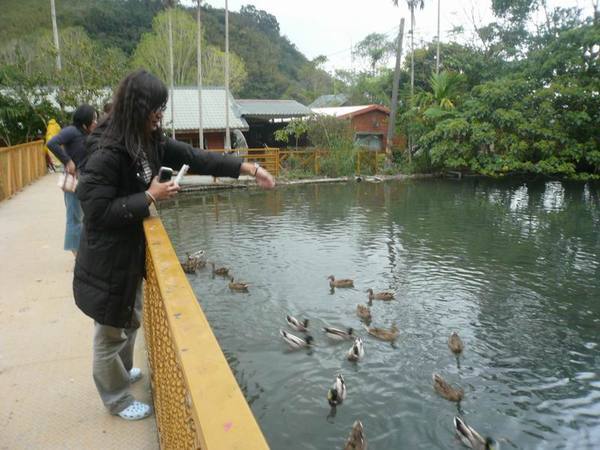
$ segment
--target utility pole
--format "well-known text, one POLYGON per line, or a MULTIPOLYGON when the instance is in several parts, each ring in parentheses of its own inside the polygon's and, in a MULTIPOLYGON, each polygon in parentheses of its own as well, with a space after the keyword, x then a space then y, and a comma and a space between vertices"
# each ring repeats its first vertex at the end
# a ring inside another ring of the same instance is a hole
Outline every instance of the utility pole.
POLYGON ((397 112, 398 94, 400 75, 400 67, 403 43, 403 36, 405 19, 401 18, 398 37, 394 77, 392 93, 391 110, 388 124, 385 154, 386 152, 386 161, 385 163, 387 168, 391 167, 392 161, 392 152, 391 150, 395 127, 395 120, 397 112))
POLYGON ((439 73, 440 61, 440 0, 438 0, 437 21, 437 45, 436 66, 436 75, 440 74, 439 73))
POLYGON ((59 39, 56 17, 55 0, 51 0, 51 15, 53 31, 54 42, 56 53, 56 67, 59 72, 62 70, 62 66, 61 59, 59 39))
POLYGON ((228 6, 228 0, 225 0, 225 33, 226 37, 225 46, 225 119, 226 123, 225 140, 225 150, 230 150, 231 148, 229 124, 229 29, 228 6))
POLYGON ((197 5, 197 76, 198 92, 198 96, 199 132, 199 148, 204 150, 203 122, 202 101, 202 68, 201 59, 202 55, 201 46, 201 0, 197 0, 197 5))
POLYGON ((169 49, 170 71, 170 106, 171 114, 172 134, 171 138, 176 139, 175 133, 174 114, 174 69, 173 46, 172 17, 173 5, 169 5, 168 14, 168 19, 169 49))

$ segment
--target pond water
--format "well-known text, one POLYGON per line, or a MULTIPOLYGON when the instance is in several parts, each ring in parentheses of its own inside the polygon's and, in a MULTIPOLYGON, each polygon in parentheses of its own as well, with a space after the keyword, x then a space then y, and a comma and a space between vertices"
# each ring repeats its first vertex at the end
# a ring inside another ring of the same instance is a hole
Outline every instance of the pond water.
POLYGON ((363 421, 370 449, 462 449, 454 435, 452 421, 458 406, 435 394, 430 377, 436 371, 466 392, 459 409, 468 423, 484 435, 494 436, 504 448, 551 449, 600 449, 600 215, 598 186, 580 183, 474 180, 443 180, 291 186, 271 191, 222 191, 205 194, 185 194, 163 207, 160 213, 178 254, 204 248, 209 259, 231 268, 236 278, 252 283, 248 294, 230 293, 225 279, 212 277, 210 268, 188 276, 240 385, 272 449, 341 449, 355 419, 363 421), (389 327, 396 323, 401 333, 395 347, 367 336, 355 312, 357 304, 367 302, 366 289, 395 291, 396 301, 373 303, 373 326, 389 327), (285 314, 308 319, 316 344, 313 352, 289 352, 277 332, 286 328, 285 314), (365 339, 365 359, 356 364, 344 358, 351 342, 330 343, 320 329, 325 325, 355 328, 365 339), (338 371, 345 376, 349 396, 333 418, 325 396, 338 371), (446 345, 451 330, 457 330, 466 344, 459 364, 446 345), (355 289, 329 290, 327 275, 355 279, 355 289))

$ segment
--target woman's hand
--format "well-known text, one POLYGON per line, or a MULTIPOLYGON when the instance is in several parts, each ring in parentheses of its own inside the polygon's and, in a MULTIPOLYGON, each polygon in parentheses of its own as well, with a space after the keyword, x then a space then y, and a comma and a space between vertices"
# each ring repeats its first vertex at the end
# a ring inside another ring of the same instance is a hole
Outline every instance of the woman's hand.
POLYGON ((76 167, 73 161, 71 160, 69 160, 65 167, 66 172, 72 175, 75 175, 76 173, 76 167))
POLYGON ((173 180, 166 182, 159 182, 157 176, 155 176, 152 181, 148 191, 151 195, 153 199, 157 200, 162 200, 171 198, 177 194, 180 188, 173 180))
POLYGON ((259 167, 256 172, 255 179, 259 187, 266 189, 272 189, 275 185, 275 180, 273 176, 265 169, 263 167, 259 167))

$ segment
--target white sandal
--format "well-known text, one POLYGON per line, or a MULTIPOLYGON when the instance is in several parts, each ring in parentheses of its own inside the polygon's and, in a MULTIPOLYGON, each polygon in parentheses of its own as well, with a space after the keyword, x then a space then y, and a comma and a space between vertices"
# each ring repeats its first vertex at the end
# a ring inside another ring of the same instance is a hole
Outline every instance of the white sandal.
POLYGON ((126 420, 138 420, 143 419, 151 415, 152 411, 150 405, 141 402, 135 401, 133 403, 118 414, 118 416, 126 420))
POLYGON ((138 381, 143 377, 142 372, 140 368, 134 367, 129 371, 129 375, 130 383, 134 383, 138 381))

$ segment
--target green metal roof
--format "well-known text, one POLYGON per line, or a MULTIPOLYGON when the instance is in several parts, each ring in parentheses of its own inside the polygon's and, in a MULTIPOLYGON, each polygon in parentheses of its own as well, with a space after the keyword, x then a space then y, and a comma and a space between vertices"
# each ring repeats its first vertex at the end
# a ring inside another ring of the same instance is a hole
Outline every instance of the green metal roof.
POLYGON ((305 106, 294 100, 273 100, 251 99, 238 99, 236 101, 239 106, 241 115, 247 117, 276 118, 304 117, 312 114, 311 110, 305 106))

